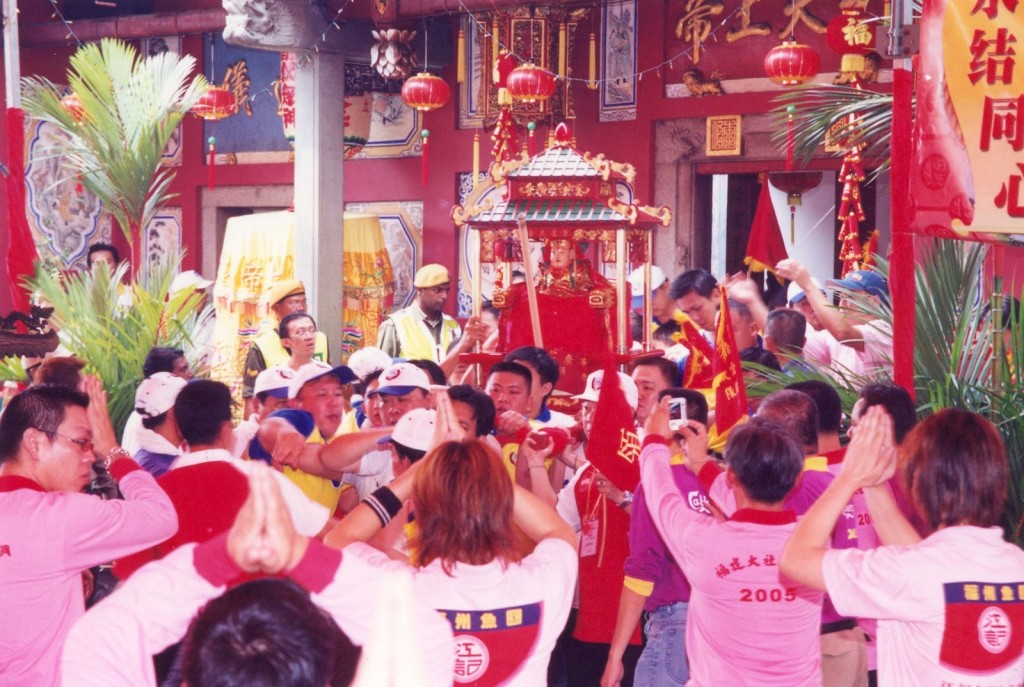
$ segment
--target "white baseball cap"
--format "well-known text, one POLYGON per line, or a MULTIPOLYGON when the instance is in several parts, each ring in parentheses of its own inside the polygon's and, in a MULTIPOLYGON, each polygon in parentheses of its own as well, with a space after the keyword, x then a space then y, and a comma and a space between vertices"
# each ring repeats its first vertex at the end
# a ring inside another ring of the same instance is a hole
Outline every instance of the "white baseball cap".
POLYGON ((285 365, 276 365, 261 371, 256 378, 254 385, 253 394, 258 395, 265 392, 274 397, 280 399, 288 398, 289 387, 296 374, 292 369, 285 365))
MULTIPOLYGON (((579 400, 597 402, 599 399, 600 391, 603 379, 603 370, 598 370, 588 375, 585 392, 572 397, 579 400)), ((627 402, 635 411, 638 406, 639 394, 636 384, 632 378, 621 372, 617 372, 619 379, 621 388, 627 402)))
POLYGON ((169 294, 174 294, 184 290, 201 290, 206 288, 213 284, 213 281, 204 278, 194 270, 187 270, 176 275, 172 281, 168 290, 169 294))
POLYGON ((381 394, 395 396, 402 396, 411 392, 416 389, 421 389, 425 391, 430 391, 431 387, 429 379, 423 370, 410 363, 396 363, 385 369, 380 376, 378 388, 367 395, 371 396, 381 394))
POLYGON ((368 375, 377 370, 383 370, 392 365, 392 358, 382 350, 373 346, 366 346, 352 353, 347 362, 348 365, 359 379, 361 381, 365 381, 368 375))
POLYGON ((187 384, 187 380, 167 372, 157 372, 142 381, 137 390, 135 397, 135 410, 144 418, 151 418, 159 416, 172 408, 178 394, 187 384))
MULTIPOLYGON (((630 285, 632 298, 631 305, 632 308, 641 308, 643 303, 644 265, 633 270, 628 277, 628 281, 630 285)), ((662 286, 668 279, 664 271, 659 266, 652 266, 650 287, 652 293, 662 286)))
POLYGON ((397 422, 391 434, 379 441, 383 442, 390 441, 414 450, 427 451, 431 449, 435 431, 436 411, 432 409, 416 408, 406 412, 397 422))
POLYGON ((329 374, 333 374, 343 385, 349 383, 357 379, 349 367, 343 365, 335 367, 320 361, 313 361, 302 366, 294 372, 294 376, 290 381, 288 393, 288 398, 293 399, 297 397, 302 387, 308 383, 329 374))

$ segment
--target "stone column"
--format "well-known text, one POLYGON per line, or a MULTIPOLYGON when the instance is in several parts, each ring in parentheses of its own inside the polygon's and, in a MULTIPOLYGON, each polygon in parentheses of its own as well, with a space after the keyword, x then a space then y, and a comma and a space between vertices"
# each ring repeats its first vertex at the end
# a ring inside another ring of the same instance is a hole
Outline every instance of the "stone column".
POLYGON ((311 310, 315 315, 319 328, 329 336, 331 361, 336 364, 341 362, 342 317, 343 197, 344 138, 343 134, 344 92, 344 55, 320 52, 300 57, 296 78, 296 129, 294 182, 296 223, 294 247, 296 276, 306 284, 311 310))

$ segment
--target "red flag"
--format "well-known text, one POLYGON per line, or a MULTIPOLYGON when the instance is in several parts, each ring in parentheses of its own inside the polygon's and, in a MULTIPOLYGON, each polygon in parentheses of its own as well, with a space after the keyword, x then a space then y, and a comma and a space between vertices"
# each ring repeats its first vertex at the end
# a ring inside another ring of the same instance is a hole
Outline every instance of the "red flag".
POLYGON ((38 256, 26 216, 24 161, 24 112, 17 108, 7 108, 8 160, 8 173, 5 181, 7 194, 9 226, 9 242, 7 258, 7 271, 11 294, 15 309, 28 313, 30 294, 27 288, 22 286, 23 279, 34 275, 34 266, 38 256))
POLYGON ((736 347, 727 301, 726 288, 721 291, 721 298, 713 360, 715 397, 715 421, 712 430, 711 444, 716 446, 716 439, 722 443, 729 431, 748 417, 748 407, 742 370, 738 351, 736 347))
POLYGON ((767 176, 765 174, 749 237, 744 262, 754 272, 770 272, 774 274, 774 266, 782 260, 787 259, 788 255, 771 198, 767 176))
POLYGON ((641 446, 636 430, 635 411, 626 400, 615 366, 609 364, 600 379, 591 379, 590 383, 598 385, 599 395, 593 419, 592 429, 585 450, 587 459, 620 490, 633 490, 639 482, 640 474, 638 462, 641 446))
POLYGON ((696 326, 686 314, 677 311, 675 318, 681 329, 680 333, 673 335, 673 339, 686 347, 689 351, 684 374, 683 386, 692 389, 710 389, 713 385, 714 377, 712 364, 713 352, 712 348, 696 326))

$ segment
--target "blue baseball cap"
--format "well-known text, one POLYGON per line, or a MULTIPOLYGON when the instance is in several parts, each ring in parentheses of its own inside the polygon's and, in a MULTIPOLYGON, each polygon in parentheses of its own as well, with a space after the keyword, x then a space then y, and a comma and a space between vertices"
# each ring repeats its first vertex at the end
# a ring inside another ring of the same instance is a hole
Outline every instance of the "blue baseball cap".
POLYGON ((848 274, 845 278, 826 282, 828 286, 837 286, 852 291, 861 291, 878 297, 884 300, 888 298, 889 293, 887 284, 884 278, 876 272, 869 270, 857 270, 848 274))

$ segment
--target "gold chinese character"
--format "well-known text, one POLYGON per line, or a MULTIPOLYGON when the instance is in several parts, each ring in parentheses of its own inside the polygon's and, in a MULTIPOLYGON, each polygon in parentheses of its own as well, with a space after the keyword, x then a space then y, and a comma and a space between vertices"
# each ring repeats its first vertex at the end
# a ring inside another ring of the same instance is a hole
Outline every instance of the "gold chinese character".
POLYGON ((456 612, 454 630, 471 630, 472 628, 471 613, 462 612, 457 614, 456 612))
POLYGON ((984 585, 982 588, 983 600, 994 602, 997 598, 995 585, 984 585))
POLYGON ((975 584, 965 584, 963 592, 965 600, 970 601, 976 601, 980 600, 980 593, 979 586, 975 584))
POLYGON ((480 615, 480 630, 492 630, 497 628, 497 621, 496 617, 493 613, 487 612, 480 615))
POLYGON ((512 627, 521 625, 523 621, 523 612, 521 608, 511 608, 506 610, 505 614, 506 616, 505 621, 506 627, 512 627))
POLYGON ((1003 585, 1000 589, 1000 600, 1004 602, 1013 602, 1017 600, 1015 597, 1013 587, 1009 585, 1003 585))
POLYGON ((635 462, 638 458, 640 453, 641 447, 637 434, 624 428, 620 428, 620 445, 617 455, 631 464, 635 462))
POLYGON ((691 58, 694 65, 699 64, 703 44, 710 34, 713 23, 707 18, 721 13, 724 8, 723 3, 712 0, 687 0, 685 7, 686 14, 678 20, 675 30, 675 35, 680 39, 691 44, 692 48, 691 58))

